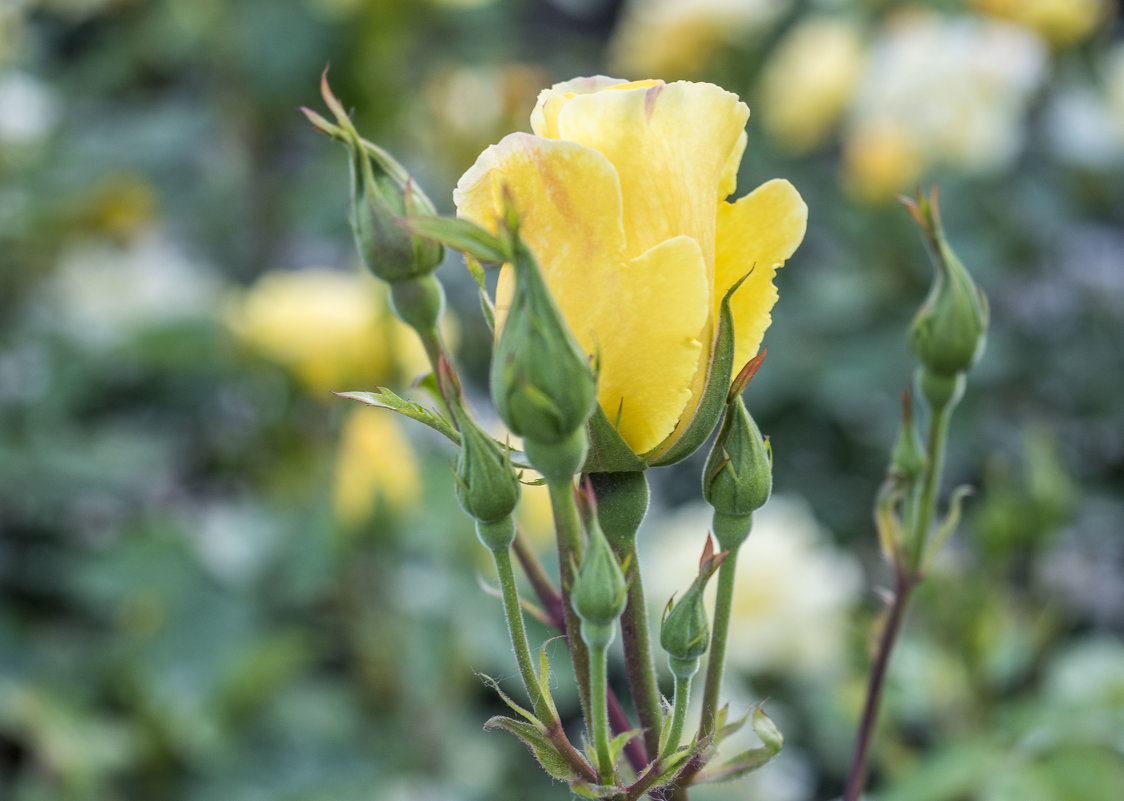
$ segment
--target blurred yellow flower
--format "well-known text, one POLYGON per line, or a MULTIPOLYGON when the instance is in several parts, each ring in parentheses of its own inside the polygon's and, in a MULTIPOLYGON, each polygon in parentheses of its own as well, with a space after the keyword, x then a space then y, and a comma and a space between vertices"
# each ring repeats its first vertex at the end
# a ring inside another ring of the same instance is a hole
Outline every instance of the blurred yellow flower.
POLYGON ((761 78, 760 95, 765 129, 781 147, 794 152, 802 152, 823 144, 846 109, 861 77, 864 63, 864 43, 859 29, 846 19, 815 17, 803 21, 784 38, 765 67, 761 78))
POLYGON ((791 4, 790 0, 658 0, 631 0, 626 5, 610 46, 612 67, 622 73, 643 74, 661 74, 674 77, 689 78, 699 75, 714 52, 733 45, 765 29, 783 14, 791 4))
POLYGON ((277 271, 263 274, 253 286, 231 302, 227 310, 227 324, 244 346, 289 369, 311 392, 324 394, 333 391, 353 389, 392 379, 397 370, 410 376, 428 370, 425 354, 414 333, 390 313, 381 284, 364 273, 350 273, 318 268, 298 271, 277 271))
POLYGON ((384 502, 393 510, 402 511, 414 505, 421 495, 421 480, 416 455, 409 441, 392 413, 385 410, 357 407, 350 412, 343 425, 335 475, 333 506, 337 521, 345 527, 352 527, 369 519, 378 502, 384 502))
POLYGON ((905 129, 889 120, 876 121, 872 120, 854 127, 845 142, 843 161, 847 188, 859 197, 870 200, 877 200, 889 197, 918 180, 925 165, 924 159, 915 142, 905 129))
MULTIPOLYGON (((522 215, 522 234, 538 258, 547 282, 581 347, 600 358, 599 403, 634 452, 645 455, 688 424, 699 402, 711 358, 718 310, 725 291, 753 269, 732 300, 736 339, 735 364, 738 368, 757 352, 777 296, 772 277, 803 239, 808 208, 788 181, 771 180, 733 204, 724 199, 735 190, 737 170, 746 144, 745 124, 750 110, 734 95, 711 84, 649 80, 630 83, 601 76, 575 79, 542 92, 531 118, 534 135, 514 133, 485 150, 460 181, 453 196, 461 216, 494 229, 503 191, 510 191, 522 215)), ((501 273, 496 298, 497 323, 501 325, 511 298, 512 276, 507 268, 501 273)))
POLYGON ((1013 21, 1033 30, 1058 47, 1065 47, 1084 40, 1113 15, 1108 0, 973 0, 973 5, 979 10, 996 17, 1013 21))

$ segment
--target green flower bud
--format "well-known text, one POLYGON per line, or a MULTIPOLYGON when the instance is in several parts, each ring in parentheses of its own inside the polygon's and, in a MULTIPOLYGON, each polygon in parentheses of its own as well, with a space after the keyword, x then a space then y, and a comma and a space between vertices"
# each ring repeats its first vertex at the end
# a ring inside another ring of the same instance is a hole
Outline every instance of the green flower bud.
POLYGON ((583 428, 596 403, 596 380, 587 358, 571 333, 543 279, 534 257, 524 244, 516 238, 513 243, 514 292, 510 309, 495 347, 491 369, 491 393, 499 414, 512 432, 538 444, 555 444, 571 438, 576 430, 583 428))
POLYGON ((456 498, 464 511, 478 521, 489 523, 509 517, 517 505, 521 491, 520 484, 510 459, 510 451, 502 448, 484 432, 476 424, 463 409, 457 410, 454 406, 454 414, 462 435, 462 444, 456 467, 456 498))
POLYGON ((587 547, 571 591, 570 598, 575 612, 582 621, 581 630, 582 638, 590 648, 605 647, 612 641, 614 633, 613 625, 623 612, 627 603, 627 583, 623 572, 598 522, 595 509, 586 516, 587 547))
POLYGON ((439 266, 444 256, 444 247, 438 243, 412 234, 399 223, 402 218, 436 215, 434 206, 401 165, 388 153, 372 143, 360 137, 342 105, 328 87, 326 70, 321 80, 321 95, 336 119, 336 126, 309 110, 303 111, 317 128, 341 142, 348 148, 350 157, 351 199, 349 216, 358 249, 364 263, 374 275, 392 284, 429 274, 439 266))
POLYGON ((971 277, 946 240, 940 221, 937 191, 935 186, 928 199, 919 193, 917 201, 903 200, 921 230, 936 268, 934 282, 927 298, 915 317, 910 334, 910 348, 926 370, 940 376, 953 377, 970 369, 980 357, 985 346, 989 315, 987 298, 971 277))
POLYGON ((902 398, 902 420, 897 439, 892 450, 889 473, 901 475, 910 485, 922 476, 928 461, 924 445, 913 421, 911 392, 906 391, 902 398))
POLYGON ((765 504, 771 494, 772 484, 772 457, 769 445, 746 408, 740 394, 733 394, 727 406, 723 422, 704 471, 703 488, 704 497, 715 510, 715 533, 724 549, 731 550, 737 547, 748 533, 752 513, 765 504))
POLYGON ((726 551, 715 555, 712 538, 708 537, 700 564, 700 572, 678 603, 672 599, 665 610, 661 624, 660 643, 668 655, 670 671, 678 678, 689 678, 697 671, 700 659, 709 646, 709 623, 703 596, 707 582, 724 559, 726 551))

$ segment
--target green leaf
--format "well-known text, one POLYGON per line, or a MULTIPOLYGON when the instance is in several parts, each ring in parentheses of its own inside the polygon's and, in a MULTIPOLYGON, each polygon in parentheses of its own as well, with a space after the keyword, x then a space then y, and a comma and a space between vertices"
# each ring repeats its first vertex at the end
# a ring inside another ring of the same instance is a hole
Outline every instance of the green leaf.
POLYGON ((768 763, 776 754, 764 746, 750 749, 719 765, 707 768, 695 778, 694 783, 711 783, 732 781, 758 769, 768 763))
POLYGON ((665 450, 661 451, 662 445, 656 447, 650 456, 649 463, 658 466, 676 463, 690 456, 704 443, 716 427, 725 407, 734 367, 734 325, 730 304, 733 293, 741 286, 744 276, 728 290, 721 302, 719 320, 705 387, 702 398, 685 431, 665 450))
POLYGON ((484 730, 498 728, 508 731, 523 741, 531 751, 542 768, 553 778, 573 783, 580 778, 578 773, 570 766, 553 745, 540 726, 496 715, 484 724, 484 730))
POLYGON ((501 241, 485 229, 467 220, 426 215, 403 219, 403 223, 413 234, 433 240, 462 252, 481 262, 499 265, 512 260, 501 241))
POLYGON ((461 445, 461 436, 449 420, 436 411, 426 408, 415 402, 404 399, 387 388, 379 387, 374 392, 362 391, 341 392, 333 393, 339 397, 360 402, 370 406, 388 409, 395 411, 430 427, 447 437, 457 445, 461 445))
POLYGON ((582 472, 633 472, 643 470, 646 466, 644 461, 632 451, 598 403, 588 421, 590 437, 589 451, 582 472))
POLYGON ((514 702, 507 694, 502 691, 496 681, 488 675, 477 673, 481 680, 500 696, 503 701, 513 710, 525 718, 533 725, 545 731, 545 727, 533 713, 514 702))

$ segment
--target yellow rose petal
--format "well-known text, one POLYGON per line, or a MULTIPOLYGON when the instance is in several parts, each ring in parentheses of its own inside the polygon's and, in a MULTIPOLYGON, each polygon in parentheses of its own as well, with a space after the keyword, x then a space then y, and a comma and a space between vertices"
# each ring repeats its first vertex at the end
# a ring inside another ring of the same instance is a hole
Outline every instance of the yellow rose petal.
MULTIPOLYGON (((621 191, 613 168, 601 154, 579 145, 520 133, 510 135, 486 150, 460 182, 454 196, 460 215, 479 223, 494 226, 497 205, 505 185, 509 190, 521 215, 520 232, 538 260, 547 281, 577 340, 589 353, 593 350, 595 323, 590 302, 591 289, 603 286, 603 276, 623 262, 624 235, 621 226, 621 191)), ((502 271, 496 300, 497 326, 501 328, 510 300, 510 277, 502 271)))
POLYGON ((683 235, 664 242, 615 271, 610 282, 603 284, 597 297, 597 328, 602 370, 598 399, 611 422, 620 411, 619 431, 634 452, 645 454, 670 434, 691 398, 689 385, 697 368, 704 344, 697 338, 707 322, 709 300, 705 264, 698 244, 683 235))
POLYGON ((718 212, 714 310, 715 316, 725 292, 752 268, 751 273, 732 298, 731 305, 735 326, 735 372, 757 353, 764 333, 771 321, 770 311, 777 298, 777 291, 772 282, 776 271, 794 252, 804 237, 807 220, 807 207, 795 188, 787 180, 777 179, 765 183, 735 203, 719 203, 718 212))
POLYGON ((570 99, 557 114, 558 135, 602 152, 617 170, 622 190, 627 254, 632 259, 668 239, 683 233, 698 242, 708 265, 714 263, 714 203, 733 150, 737 147, 750 111, 736 96, 711 84, 676 83, 582 95, 570 99))
POLYGON ((646 87, 664 83, 660 79, 631 82, 605 76, 598 75, 590 77, 582 77, 556 84, 540 93, 531 117, 532 130, 536 135, 554 139, 560 138, 557 129, 557 116, 563 105, 575 96, 594 93, 607 89, 646 87))

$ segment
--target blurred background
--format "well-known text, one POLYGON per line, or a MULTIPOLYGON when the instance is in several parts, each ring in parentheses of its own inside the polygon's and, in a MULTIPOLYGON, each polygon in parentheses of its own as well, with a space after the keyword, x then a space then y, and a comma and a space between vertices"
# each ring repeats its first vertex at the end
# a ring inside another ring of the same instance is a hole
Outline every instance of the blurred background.
MULTIPOLYGON (((870 511, 911 374, 904 332, 932 276, 920 238, 894 195, 939 180, 948 236, 992 300, 991 340, 954 421, 946 485, 974 484, 964 523, 915 601, 892 671, 872 782, 880 801, 1119 801, 1124 795, 1124 62, 1120 9, 1110 0, 492 0, 0 0, 0 798, 16 801, 512 801, 563 797, 513 738, 480 729, 502 707, 473 672, 490 673, 519 695, 485 553, 451 496, 451 445, 382 411, 351 407, 328 392, 386 385, 405 393, 425 367, 419 350, 387 311, 381 287, 358 269, 346 220, 346 156, 297 113, 301 104, 323 111, 317 89, 324 65, 362 133, 396 153, 446 214, 455 181, 485 146, 527 123, 538 90, 577 75, 709 80, 740 94, 753 109, 738 195, 774 176, 789 177, 810 205, 808 237, 781 274, 767 361, 745 396, 776 454, 775 492, 741 558, 728 695, 742 708, 764 698, 788 739, 780 759, 741 784, 700 789, 692 798, 829 799, 840 793, 862 697, 871 628, 888 575, 878 559, 870 511)), ((698 499, 703 455, 657 472, 642 556, 654 612, 687 583, 710 519, 698 499)), ((475 396, 482 398, 489 340, 466 269, 453 255, 441 271, 453 308, 449 330, 475 396)), ((543 497, 529 490, 520 515, 532 538, 549 548, 543 497)), ((572 691, 558 687, 564 714, 576 710, 572 691)), ((532 623, 535 644, 553 634, 532 623)))

